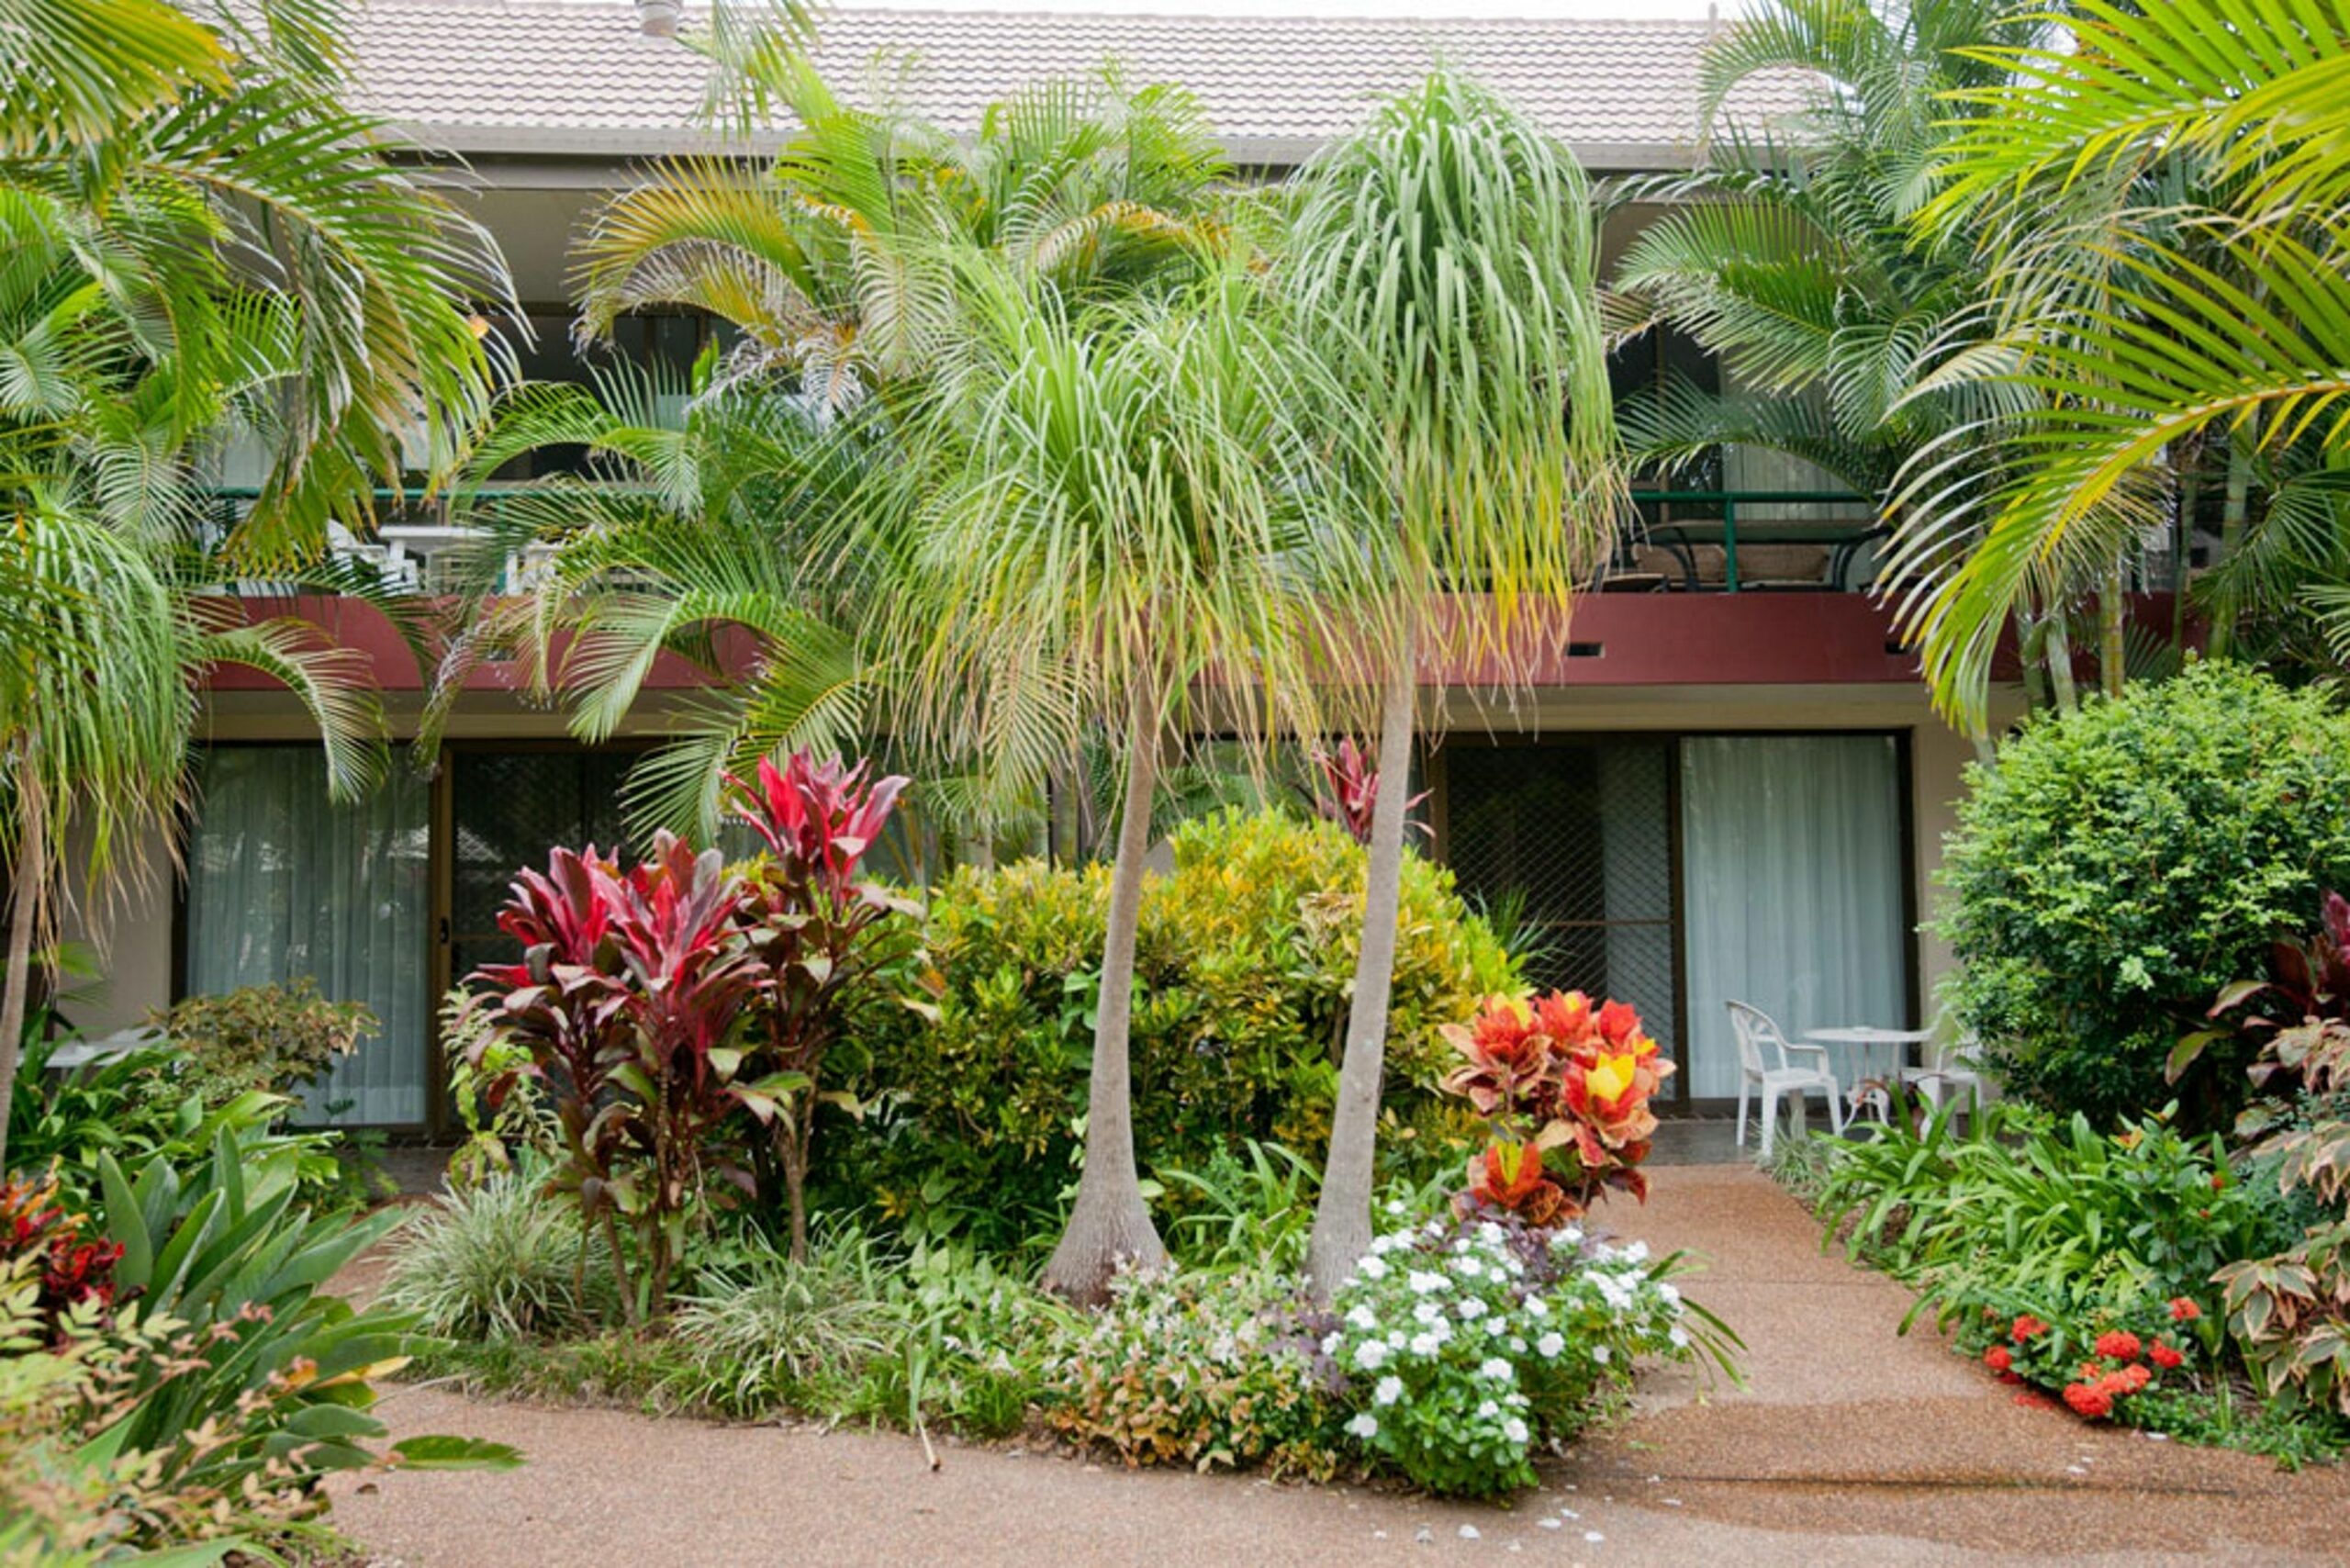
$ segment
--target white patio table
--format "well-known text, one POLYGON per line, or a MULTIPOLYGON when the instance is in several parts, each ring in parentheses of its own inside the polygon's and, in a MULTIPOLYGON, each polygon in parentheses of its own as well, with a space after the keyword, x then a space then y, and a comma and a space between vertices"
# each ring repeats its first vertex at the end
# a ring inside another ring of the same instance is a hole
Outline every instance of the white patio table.
POLYGON ((1882 1086, 1898 1082, 1904 1053, 1910 1045, 1924 1043, 1932 1037, 1931 1031, 1857 1025, 1826 1027, 1807 1032, 1805 1039, 1820 1044, 1851 1049, 1856 1070, 1848 1092, 1852 1114, 1857 1115, 1865 1101, 1874 1103, 1881 1120, 1889 1114, 1890 1096, 1882 1086), (1890 1051, 1888 1069, 1881 1075, 1873 1073, 1874 1053, 1881 1048, 1890 1051))

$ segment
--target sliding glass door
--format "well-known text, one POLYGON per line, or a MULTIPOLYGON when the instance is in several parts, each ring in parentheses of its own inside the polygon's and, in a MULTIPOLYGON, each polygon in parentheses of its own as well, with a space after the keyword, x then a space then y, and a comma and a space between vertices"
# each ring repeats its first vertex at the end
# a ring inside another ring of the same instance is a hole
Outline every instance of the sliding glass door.
POLYGON ((330 1000, 364 1002, 379 1020, 381 1029, 308 1094, 308 1120, 414 1127, 428 1120, 431 1000, 428 965, 430 785, 400 768, 362 801, 339 805, 329 799, 322 755, 315 745, 214 747, 198 765, 199 794, 188 846, 185 913, 185 991, 196 995, 310 977, 330 1000))
POLYGON ((1691 1098, 1735 1097, 1740 1072, 1725 1002, 1742 1001, 1769 1014, 1791 1040, 1816 1027, 1859 1025, 1899 1027, 1910 1023, 1909 947, 1902 768, 1897 740, 1890 735, 1717 735, 1681 741, 1681 826, 1688 1010, 1684 1060, 1691 1098))

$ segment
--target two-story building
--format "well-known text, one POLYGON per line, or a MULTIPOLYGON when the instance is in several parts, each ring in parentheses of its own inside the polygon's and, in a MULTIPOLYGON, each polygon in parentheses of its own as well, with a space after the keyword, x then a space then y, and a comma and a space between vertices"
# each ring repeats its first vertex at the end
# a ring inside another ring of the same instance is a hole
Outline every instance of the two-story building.
MULTIPOLYGON (((1970 745, 1937 719, 1885 611, 1863 592, 1872 572, 1872 509, 1830 494, 1823 476, 1765 453, 1730 451, 1703 481, 1640 494, 1645 532, 1577 605, 1570 646, 1515 703, 1487 708, 1466 684, 1443 694, 1451 723, 1424 756, 1435 849, 1480 896, 1519 888, 1547 951, 1540 977, 1631 1000, 1684 1064, 1672 1087, 1684 1107, 1735 1095, 1739 1071, 1722 1003, 1746 999, 1796 1031, 1830 1024, 1914 1025, 1928 1014, 1942 955, 1918 926, 1970 745)), ((77 1019, 92 1034, 134 1024, 177 994, 309 974, 331 995, 365 1000, 384 1028, 322 1091, 345 1120, 421 1133, 442 1126, 435 1002, 498 943, 492 917, 512 871, 558 843, 614 842, 627 745, 588 750, 570 740, 564 713, 525 700, 494 666, 471 678, 431 778, 402 768, 364 802, 332 805, 304 720, 286 693, 226 676, 207 694, 209 736, 185 846, 185 868, 98 929, 109 982, 77 1019)), ((1443 22, 838 10, 822 17, 822 68, 851 97, 874 57, 912 55, 911 106, 951 128, 972 127, 983 105, 1041 77, 1081 73, 1114 56, 1135 81, 1178 81, 1200 95, 1238 166, 1277 177, 1442 55, 1530 110, 1603 178, 1684 166, 1696 155, 1697 61, 1709 24, 1689 21, 1483 20, 1443 22)), ((537 333, 521 366, 539 379, 582 375, 568 329, 568 245, 593 207, 657 155, 713 147, 695 124, 702 62, 613 0, 369 0, 357 26, 362 101, 442 153, 434 167, 501 242, 537 333)), ((311 610, 372 652, 397 731, 414 733, 424 677, 374 611, 348 602, 311 610)), ((450 530, 422 510, 397 515, 371 549, 428 587, 450 530)), ((681 314, 625 321, 618 353, 689 364, 710 325, 681 314)), ((1650 336, 1618 354, 1620 388, 1663 375, 1719 375, 1695 346, 1650 336)), ((667 707, 652 700, 630 722, 630 745, 661 733, 667 707)), ((1636 207, 1610 218, 1610 252, 1644 219, 1636 207)))

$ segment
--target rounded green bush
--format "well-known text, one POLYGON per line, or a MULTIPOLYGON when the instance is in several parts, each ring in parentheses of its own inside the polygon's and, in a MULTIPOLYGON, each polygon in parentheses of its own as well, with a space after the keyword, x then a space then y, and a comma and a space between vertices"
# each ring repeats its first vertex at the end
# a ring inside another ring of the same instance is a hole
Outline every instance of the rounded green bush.
POLYGON ((2036 720, 2002 745, 1995 767, 1974 767, 1940 878, 1947 892, 1939 923, 1962 967, 1950 993, 1959 1020, 1983 1041, 1991 1063, 2012 1091, 2060 1111, 2084 1111, 2101 1125, 2178 1100, 2188 1126, 2223 1126, 2243 1097, 2246 1059, 2238 1044, 2216 1042, 2175 1086, 2164 1077, 2170 1052, 2230 980, 2264 975, 2268 942, 2311 927, 2323 887, 2350 882, 2350 726, 2319 692, 2290 690, 2241 666, 2202 664, 2166 682, 2134 686, 2119 700, 2091 700, 2070 718, 2036 720))
MULTIPOLYGON (((1105 866, 1062 868, 1034 861, 954 872, 931 894, 926 930, 936 1022, 909 1014, 865 1032, 860 1095, 872 1107, 821 1162, 835 1182, 851 1177, 857 1189, 833 1197, 878 1201, 884 1215, 925 1229, 958 1231, 999 1250, 1052 1237, 1061 1192, 1075 1182, 1110 872, 1105 866)), ((1172 834, 1173 871, 1147 880, 1140 923, 1132 1041, 1136 1152, 1145 1171, 1193 1170, 1249 1138, 1281 1143, 1318 1161, 1327 1137, 1359 939, 1364 852, 1334 824, 1228 811, 1186 823, 1172 834)), ((1460 1114, 1432 1089, 1447 1054, 1437 1026, 1469 1017, 1483 995, 1517 984, 1514 961, 1457 892, 1449 872, 1416 856, 1406 857, 1385 1081, 1390 1145, 1446 1142, 1460 1114)))

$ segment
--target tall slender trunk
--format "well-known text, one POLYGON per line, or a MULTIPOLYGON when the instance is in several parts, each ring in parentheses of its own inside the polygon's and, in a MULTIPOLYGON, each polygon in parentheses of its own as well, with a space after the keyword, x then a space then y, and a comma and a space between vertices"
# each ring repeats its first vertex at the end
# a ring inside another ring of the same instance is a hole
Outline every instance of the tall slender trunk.
POLYGON ((2109 566, 2099 595, 2099 673, 2102 692, 2110 699, 2121 695, 2125 675, 2125 576, 2119 558, 2109 566))
MULTIPOLYGON (((2224 567, 2240 549, 2248 522, 2252 466, 2252 433, 2256 425, 2231 433, 2217 566, 2224 567)), ((2237 609, 2232 599, 2222 599, 2213 605, 2213 615, 2207 640, 2208 651, 2214 656, 2225 656, 2231 649, 2237 609)))
POLYGON ((2035 713, 2050 706, 2045 660, 2045 618, 2025 608, 2015 611, 2019 656, 2028 711, 2035 713))
POLYGON ((2054 706, 2060 715, 2069 715, 2076 711, 2077 703, 2073 655, 2065 610, 2060 605, 2047 610, 2045 625, 2045 664, 2053 689, 2054 706))
POLYGON ((2171 643, 2183 658, 2186 648, 2187 599, 2193 543, 2195 514, 2199 501, 2201 445, 2199 440, 2191 446, 2191 456, 2180 476, 2174 535, 2171 582, 2171 643))
POLYGON ((6 1137, 13 1090, 20 1058, 20 1047, 32 983, 32 951, 47 872, 46 821, 44 804, 37 785, 27 779, 20 784, 19 804, 22 814, 9 915, 5 976, 0 982, 0 1176, 6 1172, 6 1137))
POLYGON ((1328 1153, 1308 1251, 1309 1287, 1315 1298, 1325 1303, 1369 1247, 1375 1142, 1395 951, 1416 678, 1416 647, 1406 646, 1382 694, 1377 784, 1367 864, 1363 924, 1328 1153))
POLYGON ((1042 1276, 1043 1287, 1082 1305, 1102 1302, 1121 1260, 1147 1269, 1162 1265, 1167 1256, 1140 1191, 1132 1124, 1129 1046, 1136 944, 1161 737, 1153 694, 1138 690, 1133 703, 1127 777, 1113 870, 1090 1081, 1083 1170, 1069 1223, 1042 1276))

